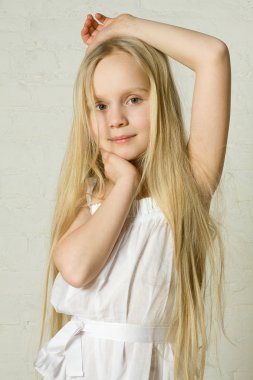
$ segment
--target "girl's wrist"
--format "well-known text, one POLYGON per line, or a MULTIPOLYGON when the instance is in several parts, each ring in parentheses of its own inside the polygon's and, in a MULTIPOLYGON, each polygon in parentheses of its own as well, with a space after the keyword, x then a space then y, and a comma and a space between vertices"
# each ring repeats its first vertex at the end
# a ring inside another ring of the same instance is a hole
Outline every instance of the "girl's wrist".
POLYGON ((140 179, 140 175, 137 173, 132 175, 123 176, 118 179, 116 183, 121 183, 121 182, 126 184, 136 189, 139 183, 140 179))
POLYGON ((126 35, 131 36, 135 36, 136 24, 136 17, 130 14, 126 13, 122 14, 121 13, 118 17, 118 25, 116 33, 117 33, 117 36, 126 35))

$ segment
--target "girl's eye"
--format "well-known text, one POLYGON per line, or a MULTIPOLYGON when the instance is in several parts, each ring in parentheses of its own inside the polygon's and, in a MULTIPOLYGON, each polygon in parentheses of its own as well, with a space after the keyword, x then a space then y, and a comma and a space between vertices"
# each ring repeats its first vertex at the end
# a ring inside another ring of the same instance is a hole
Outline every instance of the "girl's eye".
MULTIPOLYGON (((135 99, 133 100, 139 99, 137 100, 142 100, 138 97, 133 97, 129 99, 129 101, 135 99)), ((105 106, 105 105, 101 103, 97 103, 95 107, 105 106)), ((133 104, 137 104, 140 102, 133 102, 135 103, 131 103, 133 104)), ((104 110, 100 108, 97 110, 101 111, 104 110)))
MULTIPOLYGON (((128 100, 131 100, 136 99, 141 100, 141 99, 137 97, 133 97, 128 100)), ((135 101, 134 104, 136 103, 135 101)))
MULTIPOLYGON (((97 107, 103 105, 102 102, 101 104, 98 104, 94 107, 97 107)), ((102 110, 100 109, 99 109, 100 111, 102 110)))

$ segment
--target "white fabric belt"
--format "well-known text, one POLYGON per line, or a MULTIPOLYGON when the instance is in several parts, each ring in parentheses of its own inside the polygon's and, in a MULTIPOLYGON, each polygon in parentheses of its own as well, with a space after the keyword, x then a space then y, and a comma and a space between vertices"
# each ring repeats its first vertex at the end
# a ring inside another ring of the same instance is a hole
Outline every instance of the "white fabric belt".
MULTIPOLYGON (((91 320, 79 315, 74 315, 57 333, 39 352, 37 357, 33 364, 35 368, 41 375, 51 377, 54 379, 56 374, 59 370, 59 366, 66 360, 66 375, 70 376, 84 376, 82 357, 82 346, 81 331, 84 331, 87 335, 105 339, 109 339, 117 341, 134 342, 146 342, 161 343, 170 342, 166 337, 168 326, 152 326, 123 323, 119 323, 91 320)), ((170 361, 172 364, 172 352, 170 352, 170 361)))

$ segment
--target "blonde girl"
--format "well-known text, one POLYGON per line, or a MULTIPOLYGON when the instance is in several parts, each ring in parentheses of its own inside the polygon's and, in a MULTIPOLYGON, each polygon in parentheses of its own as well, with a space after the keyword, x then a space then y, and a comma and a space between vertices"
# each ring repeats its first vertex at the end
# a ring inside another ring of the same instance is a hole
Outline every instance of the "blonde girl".
POLYGON ((210 212, 211 201, 222 176, 229 127, 231 80, 229 51, 225 43, 216 37, 176 26, 139 18, 129 14, 121 14, 113 19, 96 12, 96 18, 88 14, 81 35, 87 49, 76 78, 74 94, 74 112, 68 147, 61 170, 52 227, 51 246, 47 269, 42 335, 46 324, 50 327, 50 339, 41 349, 34 363, 35 368, 45 379, 126 380, 188 380, 203 379, 208 345, 208 323, 211 319, 207 306, 207 289, 211 290, 211 299, 224 333, 222 291, 224 263, 224 250, 219 227, 210 212), (185 133, 180 101, 170 67, 170 57, 194 71, 195 78, 189 139, 185 133), (50 304, 47 298, 51 291, 50 304))

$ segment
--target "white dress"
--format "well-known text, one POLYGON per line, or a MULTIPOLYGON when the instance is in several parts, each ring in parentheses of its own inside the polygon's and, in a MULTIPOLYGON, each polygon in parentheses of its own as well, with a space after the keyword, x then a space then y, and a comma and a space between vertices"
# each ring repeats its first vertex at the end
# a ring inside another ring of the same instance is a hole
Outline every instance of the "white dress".
MULTIPOLYGON (((168 296, 171 281, 173 253, 172 234, 163 214, 156 204, 153 198, 148 197, 133 201, 139 206, 135 212, 131 209, 109 258, 102 270, 89 288, 76 288, 67 283, 59 272, 54 282, 51 295, 51 303, 57 312, 73 316, 70 321, 66 323, 54 337, 40 350, 34 363, 35 369, 47 380, 67 380, 71 379, 80 380, 173 380, 173 368, 174 360, 172 348, 169 340, 166 335, 172 295, 168 296)), ((91 198, 87 193, 87 199, 91 214, 95 213, 101 203, 91 203, 91 198)), ((95 183, 92 179, 87 191, 92 191, 95 183)))

